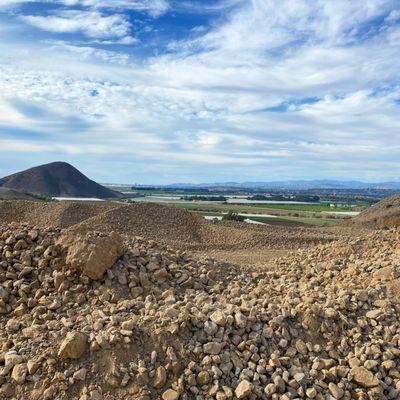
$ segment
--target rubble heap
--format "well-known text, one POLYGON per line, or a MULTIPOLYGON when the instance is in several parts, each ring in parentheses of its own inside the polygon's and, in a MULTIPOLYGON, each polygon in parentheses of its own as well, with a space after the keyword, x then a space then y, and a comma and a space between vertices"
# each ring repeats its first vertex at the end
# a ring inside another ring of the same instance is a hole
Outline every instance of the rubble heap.
POLYGON ((0 398, 32 400, 69 399, 91 400, 132 399, 140 400, 223 399, 400 399, 400 324, 399 320, 400 260, 400 233, 394 230, 376 232, 362 238, 323 245, 294 253, 259 270, 251 271, 205 258, 193 259, 183 251, 177 251, 137 237, 125 242, 121 236, 110 233, 110 241, 103 234, 92 232, 74 237, 57 229, 41 229, 13 224, 0 229, 0 398))
POLYGON ((358 216, 346 221, 345 225, 384 229, 399 227, 400 225, 400 195, 395 195, 390 197, 385 198, 362 212, 358 216))

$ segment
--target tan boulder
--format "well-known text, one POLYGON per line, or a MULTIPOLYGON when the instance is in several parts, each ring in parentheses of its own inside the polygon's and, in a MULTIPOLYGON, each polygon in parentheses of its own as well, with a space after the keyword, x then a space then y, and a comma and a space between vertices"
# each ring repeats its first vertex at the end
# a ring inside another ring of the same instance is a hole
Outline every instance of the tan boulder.
POLYGON ((210 377, 208 372, 206 371, 202 371, 198 374, 197 379, 197 383, 199 386, 203 386, 209 383, 210 377))
POLYGON ((20 385, 24 383, 26 378, 27 372, 28 372, 26 364, 22 363, 22 364, 15 365, 12 371, 11 377, 16 383, 20 385))
POLYGON ((211 314, 210 319, 216 324, 220 326, 225 326, 227 321, 226 315, 221 310, 217 310, 211 314))
POLYGON ((344 390, 334 383, 332 382, 330 382, 328 386, 329 388, 329 390, 334 399, 341 399, 344 395, 344 390))
POLYGON ((162 399, 165 400, 178 400, 179 398, 179 393, 172 389, 167 389, 162 395, 162 399))
POLYGON ((32 359, 27 362, 27 369, 29 374, 32 375, 37 371, 40 366, 40 364, 36 361, 32 359))
POLYGON ((167 375, 166 370, 163 366, 159 366, 156 370, 154 378, 153 385, 154 388, 158 389, 162 388, 165 384, 167 379, 167 375))
POLYGON ((361 366, 359 366, 351 369, 350 373, 354 381, 361 386, 367 388, 371 388, 375 387, 379 385, 379 381, 374 375, 372 372, 361 366))
POLYGON ((86 349, 87 343, 87 336, 80 332, 75 331, 68 333, 66 337, 63 342, 62 342, 58 353, 58 357, 62 359, 76 359, 80 358, 86 349))
POLYGON ((236 397, 239 399, 243 399, 249 396, 251 393, 253 389, 253 384, 246 380, 244 380, 240 382, 236 388, 235 393, 236 397))
POLYGON ((58 242, 65 248, 67 248, 66 264, 73 269, 81 272, 94 280, 98 280, 102 278, 105 271, 113 266, 119 257, 123 255, 125 249, 123 239, 119 234, 112 232, 108 235, 106 235, 94 232, 90 232, 85 235, 72 235, 68 233, 58 242))

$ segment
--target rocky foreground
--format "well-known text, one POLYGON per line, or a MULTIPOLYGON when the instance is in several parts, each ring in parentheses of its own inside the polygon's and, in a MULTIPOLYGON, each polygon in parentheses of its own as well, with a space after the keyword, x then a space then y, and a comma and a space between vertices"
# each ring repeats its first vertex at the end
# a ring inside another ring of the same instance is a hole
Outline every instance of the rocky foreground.
POLYGON ((361 238, 322 245, 297 252, 258 271, 248 271, 207 259, 192 260, 186 253, 166 248, 140 238, 125 240, 116 233, 106 235, 94 232, 79 235, 54 229, 41 229, 13 224, 0 229, 0 398, 21 399, 68 399, 91 400, 111 399, 164 400, 191 399, 400 399, 400 246, 400 231, 380 231, 361 238))

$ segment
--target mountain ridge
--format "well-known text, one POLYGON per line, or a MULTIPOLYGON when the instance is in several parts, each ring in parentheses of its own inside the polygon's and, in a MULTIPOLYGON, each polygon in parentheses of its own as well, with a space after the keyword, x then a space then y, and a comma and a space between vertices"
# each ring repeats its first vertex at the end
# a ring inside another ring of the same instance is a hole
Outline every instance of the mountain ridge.
POLYGON ((351 189, 377 189, 400 190, 400 182, 393 181, 379 182, 366 182, 354 180, 349 181, 343 180, 344 181, 338 180, 323 179, 319 180, 294 180, 280 181, 230 182, 200 183, 201 184, 181 183, 175 183, 161 186, 175 188, 204 188, 227 187, 248 188, 271 189, 351 189))

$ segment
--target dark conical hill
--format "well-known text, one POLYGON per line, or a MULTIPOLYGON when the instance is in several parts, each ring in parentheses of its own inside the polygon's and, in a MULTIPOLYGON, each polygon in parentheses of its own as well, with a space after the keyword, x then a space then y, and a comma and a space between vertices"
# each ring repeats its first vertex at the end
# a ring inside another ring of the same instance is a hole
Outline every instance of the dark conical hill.
POLYGON ((22 192, 38 194, 55 197, 86 197, 105 198, 120 197, 119 193, 109 189, 91 180, 70 164, 63 162, 54 162, 48 164, 42 165, 25 170, 0 179, 0 187, 17 190, 22 192))

